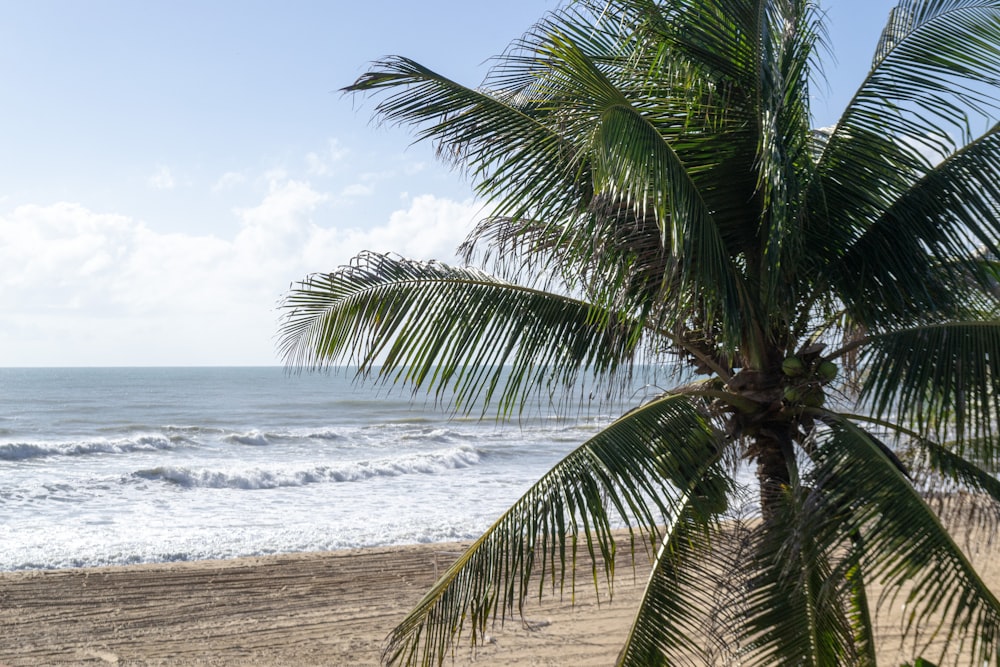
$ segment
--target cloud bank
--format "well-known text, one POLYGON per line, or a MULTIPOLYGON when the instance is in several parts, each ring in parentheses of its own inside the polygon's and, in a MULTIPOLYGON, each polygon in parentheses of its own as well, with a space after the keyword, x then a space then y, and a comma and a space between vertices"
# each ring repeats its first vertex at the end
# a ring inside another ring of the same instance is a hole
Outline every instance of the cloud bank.
MULTIPOLYGON (((388 219, 367 229, 337 226, 334 198, 307 182, 274 173, 259 204, 234 211, 240 225, 228 237, 157 231, 138 218, 92 210, 75 203, 18 206, 0 218, 0 365, 226 365, 278 363, 274 350, 278 299, 288 286, 311 272, 328 271, 349 261, 360 250, 392 251, 412 258, 454 260, 453 251, 482 213, 480 205, 427 195, 407 199, 388 219)), ((216 185, 224 187, 243 181, 239 175, 225 174, 216 185)))

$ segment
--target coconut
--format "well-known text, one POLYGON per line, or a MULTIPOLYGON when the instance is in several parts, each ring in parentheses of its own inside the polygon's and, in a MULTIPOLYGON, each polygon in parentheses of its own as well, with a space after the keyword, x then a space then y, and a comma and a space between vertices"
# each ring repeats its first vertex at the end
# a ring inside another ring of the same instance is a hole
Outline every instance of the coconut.
POLYGON ((794 356, 789 356, 782 363, 782 372, 789 377, 797 377, 803 375, 806 369, 802 360, 794 356))
POLYGON ((825 393, 818 387, 810 387, 804 393, 802 397, 802 402, 809 407, 821 407, 825 401, 825 393))
POLYGON ((831 380, 836 377, 839 370, 838 366, 831 361, 825 360, 819 364, 817 371, 817 375, 824 380, 827 381, 831 380))
POLYGON ((785 387, 783 394, 785 400, 789 403, 795 403, 799 401, 801 397, 798 388, 795 386, 792 385, 785 387))

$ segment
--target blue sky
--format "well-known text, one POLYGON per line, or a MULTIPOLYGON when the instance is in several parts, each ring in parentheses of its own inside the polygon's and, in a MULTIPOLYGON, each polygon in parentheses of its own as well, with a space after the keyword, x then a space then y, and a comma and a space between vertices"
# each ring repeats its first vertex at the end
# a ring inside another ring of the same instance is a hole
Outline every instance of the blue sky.
MULTIPOLYGON (((466 181, 434 160, 430 146, 416 145, 403 129, 372 126, 370 101, 343 96, 337 90, 357 79, 370 61, 387 54, 403 54, 466 84, 479 84, 489 60, 558 2, 554 0, 511 0, 501 3, 443 1, 410 2, 105 0, 0 0, 0 119, 0 366, 121 365, 265 365, 279 362, 274 350, 278 299, 289 284, 311 272, 333 269, 364 248, 447 260, 481 211, 466 181)), ((819 89, 813 108, 818 126, 831 124, 866 72, 881 27, 893 1, 826 3, 835 61, 827 64, 828 89, 819 89)))

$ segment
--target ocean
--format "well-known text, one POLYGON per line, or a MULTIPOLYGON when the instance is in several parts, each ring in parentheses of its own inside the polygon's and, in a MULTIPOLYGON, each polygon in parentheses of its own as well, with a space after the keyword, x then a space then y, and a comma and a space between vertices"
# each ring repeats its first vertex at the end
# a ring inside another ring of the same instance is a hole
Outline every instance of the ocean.
POLYGON ((377 389, 340 372, 290 374, 280 367, 257 368, 126 368, 0 369, 0 571, 225 558, 280 553, 475 539, 549 468, 619 414, 610 405, 583 406, 566 417, 542 402, 518 420, 503 424, 491 418, 460 417, 405 388, 377 389))

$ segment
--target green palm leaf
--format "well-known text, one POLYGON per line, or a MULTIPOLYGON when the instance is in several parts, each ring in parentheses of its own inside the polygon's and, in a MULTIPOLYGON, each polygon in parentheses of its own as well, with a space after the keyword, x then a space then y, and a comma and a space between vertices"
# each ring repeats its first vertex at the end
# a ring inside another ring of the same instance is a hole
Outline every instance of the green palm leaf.
POLYGON ((1000 461, 992 436, 1000 409, 1000 321, 968 321, 933 324, 902 329, 873 336, 866 348, 865 378, 861 397, 870 401, 876 415, 891 415, 894 420, 936 435, 938 440, 955 440, 957 454, 967 454, 991 469, 996 469, 1000 461))
POLYGON ((794 486, 786 488, 781 505, 771 519, 754 532, 753 576, 750 580, 744 628, 745 640, 744 658, 749 664, 770 665, 811 665, 817 667, 838 664, 872 664, 869 646, 855 640, 871 634, 870 621, 861 599, 856 598, 859 569, 852 551, 842 556, 848 536, 840 529, 837 509, 829 506, 821 489, 794 486))
POLYGON ((974 135, 968 123, 980 119, 988 128, 996 122, 996 95, 991 92, 1000 80, 1000 5, 994 0, 905 1, 893 10, 870 72, 834 128, 820 156, 811 201, 824 225, 815 225, 812 246, 834 263, 838 254, 886 216, 889 224, 861 243, 836 279, 849 307, 872 326, 900 314, 907 307, 910 313, 950 306, 946 283, 929 268, 926 260, 958 247, 960 256, 968 256, 973 238, 992 246, 996 233, 995 146, 984 146, 959 159, 943 177, 932 177, 921 184, 938 160, 956 153, 955 134, 966 144, 974 135), (891 239, 900 243, 886 251, 890 236, 882 236, 889 227, 904 227, 906 232, 891 239), (960 194, 938 198, 948 187, 961 189, 960 194), (964 245, 957 232, 971 232, 964 245), (977 175, 980 167, 987 174, 981 180, 977 175), (976 186, 979 182, 988 183, 982 191, 976 186))
POLYGON ((435 262, 416 262, 368 252, 337 272, 312 276, 285 297, 282 307, 285 312, 280 348, 288 364, 317 368, 343 362, 358 366, 361 373, 374 373, 382 379, 403 380, 418 388, 425 386, 440 396, 451 390, 456 406, 469 410, 479 399, 488 404, 498 389, 501 414, 523 405, 531 391, 543 386, 552 391, 571 384, 583 370, 607 377, 626 370, 639 349, 640 333, 633 323, 575 299, 507 283, 474 269, 455 268, 435 262))
MULTIPOLYGON (((682 289, 705 293, 706 302, 722 304, 702 310, 708 318, 722 317, 731 331, 739 324, 729 314, 747 307, 726 247, 689 170, 705 168, 689 154, 680 155, 666 138, 686 131, 683 120, 686 107, 676 108, 670 95, 689 80, 668 84, 662 105, 633 106, 627 96, 634 81, 637 55, 612 52, 609 47, 633 42, 607 30, 581 29, 581 15, 567 10, 524 38, 517 52, 531 48, 531 59, 509 55, 487 82, 489 92, 467 90, 405 59, 385 60, 348 90, 369 91, 388 86, 405 89, 383 100, 376 109, 386 121, 424 124, 419 137, 432 139, 474 174, 479 192, 497 204, 498 214, 516 219, 572 220, 598 191, 635 209, 640 219, 648 209, 654 215, 682 277, 682 289)), ((718 156, 705 151, 698 160, 718 161, 718 156)), ((677 78, 666 68, 668 81, 677 78)))
MULTIPOLYGON (((936 481, 932 476, 940 478, 946 482, 945 488, 950 491, 956 484, 978 496, 984 496, 994 500, 993 515, 1000 520, 1000 482, 994 473, 990 473, 981 466, 955 453, 955 443, 941 444, 926 438, 915 438, 905 455, 905 461, 914 472, 914 476, 933 490, 936 481)), ((974 453, 981 451, 991 451, 996 448, 994 443, 972 442, 966 449, 974 453)))
POLYGON ((952 644, 953 655, 969 656, 981 663, 1000 662, 1000 603, 979 576, 917 491, 885 452, 885 446, 873 436, 845 420, 828 417, 831 428, 815 451, 816 478, 821 481, 827 506, 840 508, 845 532, 858 534, 864 539, 860 560, 869 574, 898 591, 903 584, 910 584, 907 600, 907 632, 931 626, 928 622, 936 615, 943 620, 946 644, 952 644))
POLYGON ((994 212, 1000 199, 1000 126, 994 126, 990 131, 938 165, 891 205, 849 244, 848 249, 822 269, 856 319, 871 326, 912 318, 914 314, 959 313, 969 294, 955 294, 950 287, 968 276, 976 279, 980 287, 989 287, 994 279, 981 263, 979 247, 997 255, 996 240, 1000 235, 994 212))
MULTIPOLYGON (((505 618, 521 608, 532 587, 532 575, 537 575, 540 594, 547 583, 561 591, 566 584, 567 562, 576 563, 576 547, 581 540, 593 560, 599 554, 605 562, 604 578, 611 584, 616 561, 611 509, 639 531, 643 541, 650 545, 658 533, 657 524, 679 512, 684 495, 720 455, 715 434, 691 400, 680 395, 660 398, 620 418, 561 461, 523 496, 496 523, 459 558, 391 636, 385 655, 393 664, 422 665, 441 664, 449 647, 467 623, 476 637, 481 637, 490 621, 505 618)), ((599 573, 594 569, 594 586, 599 585, 599 573)))
POLYGON ((819 31, 812 7, 798 3, 764 3, 765 20, 760 22, 761 60, 769 65, 760 69, 759 77, 760 113, 767 121, 762 124, 759 150, 760 172, 759 194, 766 218, 761 221, 766 282, 764 289, 770 310, 778 310, 790 301, 788 287, 795 283, 787 268, 799 266, 806 250, 803 200, 808 192, 806 185, 812 178, 812 142, 808 102, 810 53, 814 50, 819 31))
POLYGON ((834 137, 849 135, 861 128, 876 128, 900 140, 909 140, 914 145, 935 144, 944 155, 953 151, 949 130, 958 130, 967 140, 969 133, 965 123, 969 109, 985 117, 997 109, 997 99, 987 91, 1000 81, 1000 49, 994 38, 1000 16, 1000 4, 995 0, 906 0, 893 9, 873 61, 872 69, 837 125, 834 137))
POLYGON ((475 90, 462 86, 406 58, 392 57, 376 63, 373 69, 345 90, 357 92, 403 89, 384 98, 375 109, 385 122, 413 124, 421 128, 417 138, 437 142, 440 155, 468 170, 478 182, 477 191, 494 205, 499 214, 515 216, 559 217, 577 209, 581 199, 588 197, 589 189, 579 176, 585 166, 577 149, 569 138, 536 119, 532 91, 515 89, 495 91, 475 90))
MULTIPOLYGON (((532 44, 537 85, 547 99, 558 100, 558 115, 551 119, 540 110, 538 118, 557 124, 565 135, 576 137, 586 161, 595 195, 632 209, 637 220, 650 216, 657 222, 662 240, 680 274, 679 290, 711 291, 711 301, 721 301, 720 313, 732 312, 739 307, 738 273, 730 262, 730 254, 691 173, 704 165, 683 160, 671 140, 684 130, 675 123, 682 110, 673 108, 670 96, 660 106, 645 96, 643 108, 634 106, 628 98, 630 78, 635 66, 628 54, 609 54, 604 32, 588 29, 598 38, 587 38, 574 22, 569 22, 564 33, 562 24, 549 26, 544 40, 532 44), (545 67, 539 73, 539 60, 545 67), (623 61, 629 68, 622 70, 623 61)), ((581 234, 575 230, 567 232, 575 237, 581 234)), ((736 322, 728 321, 729 328, 735 329, 736 322)), ((506 84, 510 76, 499 79, 506 84)))
POLYGON ((871 74, 856 97, 864 99, 882 98, 882 102, 913 101, 948 124, 960 122, 966 117, 958 103, 988 112, 988 108, 996 108, 996 99, 974 84, 995 85, 1000 79, 1000 51, 989 37, 1000 16, 1000 5, 994 0, 937 0, 933 2, 906 0, 892 10, 873 58, 871 74), (956 101, 949 105, 949 96, 956 101))
POLYGON ((723 474, 717 472, 703 476, 696 493, 689 497, 660 545, 642 601, 617 663, 621 667, 650 667, 670 665, 701 665, 710 663, 713 647, 706 645, 714 639, 710 616, 718 608, 723 586, 722 578, 730 572, 719 564, 724 555, 719 546, 725 539, 711 520, 713 514, 726 507, 731 485, 723 474), (717 543, 712 536, 720 536, 717 543))
MULTIPOLYGON (((850 563, 844 575, 847 588, 848 604, 846 605, 847 619, 853 635, 859 667, 875 667, 877 663, 876 654, 877 641, 874 635, 874 627, 867 589, 868 582, 865 575, 865 570, 860 562, 850 563)), ((864 553, 864 547, 861 536, 856 533, 851 536, 852 544, 856 553, 864 553)))

